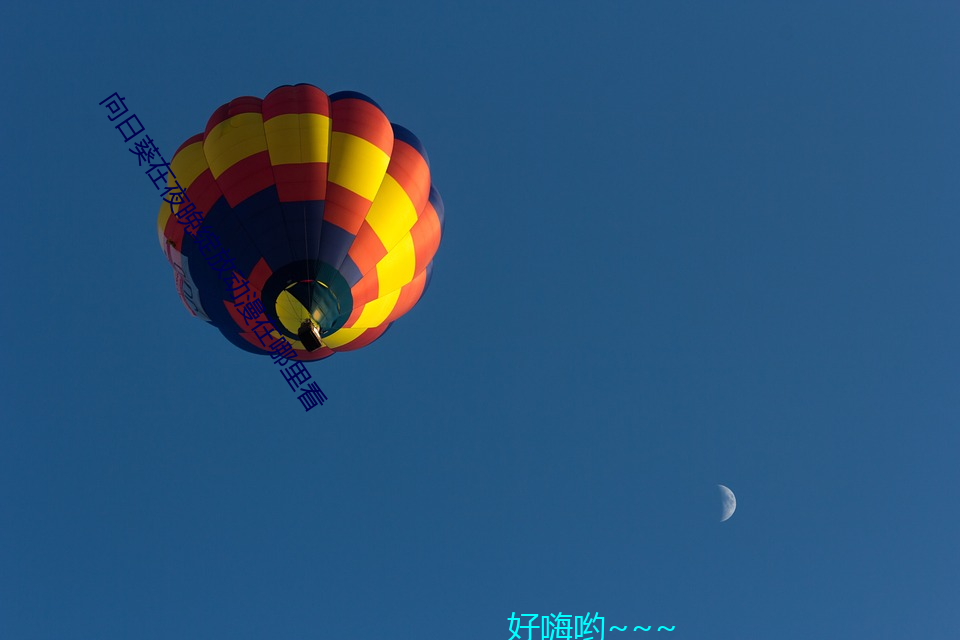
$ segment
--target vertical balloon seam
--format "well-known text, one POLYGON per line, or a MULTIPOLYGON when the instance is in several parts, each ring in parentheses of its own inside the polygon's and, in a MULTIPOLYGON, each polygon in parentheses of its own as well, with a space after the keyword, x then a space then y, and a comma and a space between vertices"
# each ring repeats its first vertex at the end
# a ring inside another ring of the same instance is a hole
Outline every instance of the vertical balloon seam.
MULTIPOLYGON (((273 177, 274 188, 277 192, 277 212, 283 221, 284 236, 292 252, 292 243, 285 219, 285 210, 290 203, 284 203, 280 196, 275 167, 269 148, 269 141, 266 130, 266 120, 263 120, 264 137, 267 141, 269 163, 273 177)), ((298 162, 302 162, 303 158, 302 137, 302 123, 299 117, 302 108, 298 99, 295 106, 298 117, 297 123, 298 145, 298 162)), ((306 223, 307 209, 304 203, 297 202, 303 222, 304 230, 304 242, 307 243, 306 230, 306 223)), ((276 92, 285 89, 291 85, 284 85, 274 89, 264 98, 264 102, 276 98, 276 92)), ((309 257, 309 251, 305 246, 305 258, 309 257)), ((294 308, 290 310, 299 315, 298 310, 294 308)), ((291 253, 291 260, 296 255, 291 253)), ((275 304, 273 300, 268 304, 275 304)), ((284 300, 289 305, 290 301, 284 300)), ((307 273, 308 278, 312 274, 307 273)), ((263 111, 261 107, 261 116, 263 111)))

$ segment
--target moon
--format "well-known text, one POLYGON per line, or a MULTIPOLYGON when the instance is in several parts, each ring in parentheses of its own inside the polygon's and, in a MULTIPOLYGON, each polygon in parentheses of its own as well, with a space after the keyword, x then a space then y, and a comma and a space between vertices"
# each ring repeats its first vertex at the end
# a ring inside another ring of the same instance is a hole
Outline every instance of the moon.
POLYGON ((721 522, 728 520, 733 514, 736 508, 736 498, 733 492, 728 487, 717 484, 721 497, 722 507, 721 522))

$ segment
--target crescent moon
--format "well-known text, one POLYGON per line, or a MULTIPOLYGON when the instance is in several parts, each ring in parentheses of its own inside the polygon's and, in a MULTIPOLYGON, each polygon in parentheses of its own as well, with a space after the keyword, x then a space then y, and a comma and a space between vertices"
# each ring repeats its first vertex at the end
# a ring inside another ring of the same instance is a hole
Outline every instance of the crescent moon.
POLYGON ((717 485, 721 495, 722 508, 722 512, 720 520, 722 522, 727 520, 734 514, 736 507, 736 498, 733 492, 727 487, 719 484, 717 485))

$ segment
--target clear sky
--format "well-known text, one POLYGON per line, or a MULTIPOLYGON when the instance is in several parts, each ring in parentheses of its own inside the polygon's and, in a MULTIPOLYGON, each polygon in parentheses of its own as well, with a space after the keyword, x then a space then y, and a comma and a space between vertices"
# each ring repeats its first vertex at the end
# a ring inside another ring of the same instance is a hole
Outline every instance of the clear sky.
POLYGON ((799 639, 804 638, 956 638, 960 627, 960 473, 958 469, 960 166, 960 6, 955 2, 628 2, 252 3, 4 3, 1 13, 4 228, 0 241, 4 286, 0 445, 0 640, 419 638, 509 639, 510 613, 601 613, 607 638, 799 639), (166 156, 203 127, 214 109, 233 98, 300 82, 366 93, 424 142, 446 210, 446 226, 430 288, 417 307, 370 347, 308 366, 330 400, 306 414, 268 359, 240 351, 184 310, 156 236, 158 195, 97 103, 118 91, 166 156), (739 507, 730 521, 718 523, 718 482, 735 491, 739 507))

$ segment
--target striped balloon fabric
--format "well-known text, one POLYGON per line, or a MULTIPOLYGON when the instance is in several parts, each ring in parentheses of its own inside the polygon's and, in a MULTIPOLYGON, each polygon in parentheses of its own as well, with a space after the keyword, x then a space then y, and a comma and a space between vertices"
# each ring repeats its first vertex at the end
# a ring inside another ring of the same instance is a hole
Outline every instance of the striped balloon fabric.
POLYGON ((214 325, 234 344, 252 353, 270 353, 270 344, 281 338, 292 344, 298 360, 310 361, 368 345, 417 303, 428 285, 443 226, 443 202, 432 184, 427 156, 418 139, 407 129, 390 123, 378 105, 362 93, 344 92, 328 95, 310 84, 278 87, 263 99, 242 96, 218 108, 202 132, 185 141, 171 160, 167 194, 159 212, 158 228, 161 245, 174 270, 179 295, 190 313, 214 325), (298 332, 307 322, 319 330, 320 346, 308 351, 298 332))

